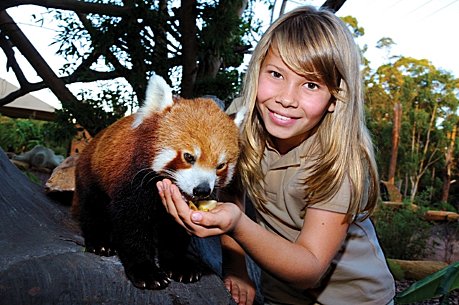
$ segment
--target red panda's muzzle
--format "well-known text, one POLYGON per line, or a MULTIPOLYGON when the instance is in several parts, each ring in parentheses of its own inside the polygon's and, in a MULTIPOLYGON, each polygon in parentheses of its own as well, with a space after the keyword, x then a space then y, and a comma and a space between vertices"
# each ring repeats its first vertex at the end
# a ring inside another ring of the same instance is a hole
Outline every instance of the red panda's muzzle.
POLYGON ((198 199, 203 199, 207 198, 211 195, 212 191, 212 189, 209 185, 208 183, 202 183, 193 188, 193 196, 198 199))

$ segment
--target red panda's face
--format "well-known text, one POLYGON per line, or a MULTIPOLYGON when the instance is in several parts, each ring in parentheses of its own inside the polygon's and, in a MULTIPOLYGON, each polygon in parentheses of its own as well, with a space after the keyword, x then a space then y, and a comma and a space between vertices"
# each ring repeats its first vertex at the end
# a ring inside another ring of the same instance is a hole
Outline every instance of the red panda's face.
POLYGON ((152 169, 160 175, 170 178, 181 190, 184 196, 189 197, 188 199, 200 199, 208 197, 216 187, 220 188, 228 185, 232 178, 234 173, 239 152, 239 130, 233 120, 222 111, 218 107, 212 100, 204 99, 197 100, 177 100, 172 107, 160 114, 160 123, 157 132, 158 138, 155 144, 157 148, 152 161, 152 169))
POLYGON ((179 187, 186 197, 200 199, 208 197, 213 191, 215 187, 224 187, 229 183, 233 175, 236 164, 234 159, 230 160, 222 153, 214 158, 208 158, 199 146, 194 148, 190 150, 186 149, 181 149, 177 150, 170 148, 164 148, 160 150, 153 163, 153 169, 162 175, 170 178, 179 187))

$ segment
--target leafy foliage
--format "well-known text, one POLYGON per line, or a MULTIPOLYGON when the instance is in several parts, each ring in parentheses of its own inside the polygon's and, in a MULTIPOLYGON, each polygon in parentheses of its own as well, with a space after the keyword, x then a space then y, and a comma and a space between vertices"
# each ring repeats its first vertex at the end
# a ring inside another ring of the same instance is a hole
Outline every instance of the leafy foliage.
POLYGON ((61 126, 56 123, 40 121, 28 119, 14 119, 0 115, 0 146, 5 151, 19 154, 30 150, 37 145, 41 145, 50 148, 58 154, 66 155, 69 142, 69 136, 56 136, 56 132, 62 130, 61 126))
MULTIPOLYGON (((430 197, 431 203, 441 200, 442 185, 438 185, 436 174, 451 170, 445 168, 444 157, 451 141, 448 137, 454 126, 459 123, 456 114, 459 104, 459 90, 458 81, 450 73, 436 68, 427 60, 420 60, 408 57, 396 57, 393 61, 381 66, 366 78, 366 93, 368 121, 370 130, 379 136, 374 138, 378 153, 377 157, 382 179, 388 180, 388 170, 391 160, 391 150, 393 146, 394 130, 395 106, 399 105, 401 112, 401 124, 398 133, 399 141, 396 172, 395 180, 400 182, 413 203, 416 199, 417 193, 435 185, 436 194, 430 197)), ((386 38, 379 43, 393 45, 392 39, 386 38)), ((457 156, 459 152, 456 145, 453 155, 457 156)))
MULTIPOLYGON (((129 92, 135 107, 143 103, 148 78, 152 72, 160 75, 167 80, 173 80, 172 86, 178 94, 188 97, 207 95, 214 95, 227 102, 239 92, 241 73, 237 68, 243 63, 244 55, 251 47, 252 33, 259 31, 259 22, 253 18, 252 3, 259 0, 249 0, 247 8, 243 6, 244 1, 239 0, 217 1, 197 1, 192 3, 192 9, 188 10, 171 0, 154 1, 150 0, 116 1, 87 0, 83 3, 106 3, 124 10, 118 14, 83 13, 76 11, 50 10, 48 14, 36 20, 41 23, 44 18, 49 18, 58 23, 59 30, 54 42, 59 47, 58 54, 65 58, 67 63, 59 70, 62 74, 71 76, 68 81, 93 82, 121 78, 126 80, 119 85, 119 90, 114 90, 109 94, 122 101, 124 93, 129 92), (196 25, 196 29, 189 32, 186 24, 196 25)), ((96 92, 87 90, 81 105, 63 105, 64 110, 60 113, 61 121, 78 122, 93 134, 112 122, 110 113, 103 114, 107 107, 95 101, 100 99, 96 92)), ((108 94, 106 89, 103 95, 108 94)))
POLYGON ((77 123, 84 127, 93 137, 100 131, 114 122, 124 116, 130 105, 130 100, 128 95, 123 100, 121 88, 114 92, 113 89, 102 89, 102 92, 97 94, 95 98, 84 98, 89 92, 83 91, 79 94, 81 101, 80 103, 56 111, 57 118, 56 123, 62 126, 67 126, 65 133, 72 136, 76 134, 75 124, 77 123))
POLYGON ((430 234, 431 225, 423 218, 424 213, 423 209, 415 210, 408 205, 404 205, 400 208, 396 209, 385 205, 381 205, 374 215, 373 218, 380 242, 386 256, 395 259, 407 259, 411 260, 424 257, 430 250, 428 246, 428 238, 430 234))

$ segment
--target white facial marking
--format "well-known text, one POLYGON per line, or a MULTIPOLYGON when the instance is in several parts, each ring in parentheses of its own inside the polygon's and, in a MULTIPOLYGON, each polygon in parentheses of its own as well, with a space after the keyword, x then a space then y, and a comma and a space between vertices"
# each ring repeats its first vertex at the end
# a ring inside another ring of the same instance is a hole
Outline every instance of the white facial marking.
POLYGON ((197 147, 194 147, 194 155, 197 161, 198 160, 199 160, 201 156, 201 148, 199 146, 195 146, 197 147))
POLYGON ((235 164, 231 163, 229 164, 228 165, 228 169, 226 177, 223 177, 226 179, 222 182, 222 186, 224 186, 228 185, 232 178, 234 174, 235 168, 235 164))
MULTIPOLYGON (((228 164, 227 176, 221 177, 217 176, 216 168, 205 168, 198 163, 202 153, 200 147, 195 147, 193 152, 196 162, 189 167, 191 168, 181 169, 170 169, 166 167, 177 157, 177 151, 171 148, 165 147, 158 152, 152 163, 152 169, 156 172, 169 177, 180 189, 184 193, 189 197, 193 197, 193 191, 198 185, 207 184, 212 192, 217 183, 222 186, 226 186, 230 182, 235 170, 235 164, 228 164)), ((226 162, 226 154, 221 154, 218 160, 218 164, 226 162)))
POLYGON ((179 188, 189 196, 192 197, 193 195, 193 189, 199 185, 204 183, 208 185, 211 190, 215 189, 214 188, 217 177, 215 169, 208 169, 201 167, 195 164, 192 168, 179 170, 174 174, 175 182, 179 188))
POLYGON ((226 163, 226 156, 223 152, 219 157, 218 162, 218 164, 225 163, 226 163))
POLYGON ((176 157, 177 153, 175 150, 166 147, 159 151, 157 155, 154 159, 153 161, 152 168, 155 172, 159 172, 162 170, 176 157))

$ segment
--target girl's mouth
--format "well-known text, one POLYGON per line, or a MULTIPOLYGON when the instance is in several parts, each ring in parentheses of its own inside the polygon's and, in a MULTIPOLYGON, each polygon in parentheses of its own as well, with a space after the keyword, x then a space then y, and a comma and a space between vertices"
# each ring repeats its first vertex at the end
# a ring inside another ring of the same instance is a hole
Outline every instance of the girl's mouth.
POLYGON ((294 123, 297 119, 296 118, 283 115, 276 112, 274 112, 268 109, 270 118, 275 124, 284 126, 294 124, 294 123))
POLYGON ((278 119, 283 121, 287 121, 291 119, 290 118, 273 112, 273 116, 274 116, 278 119))

